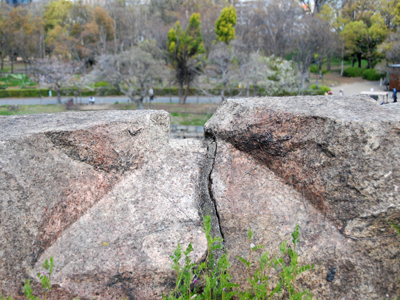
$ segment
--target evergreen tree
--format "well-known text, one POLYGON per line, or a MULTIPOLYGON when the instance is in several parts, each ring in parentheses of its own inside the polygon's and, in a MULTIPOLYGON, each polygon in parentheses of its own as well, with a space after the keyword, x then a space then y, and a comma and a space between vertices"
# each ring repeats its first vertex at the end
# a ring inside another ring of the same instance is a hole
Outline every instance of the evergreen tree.
POLYGON ((230 8, 225 7, 222 11, 219 18, 218 19, 217 18, 215 31, 217 35, 217 39, 222 42, 225 42, 227 45, 232 40, 236 38, 235 35, 235 29, 234 27, 236 24, 237 17, 236 10, 232 5, 230 8))
POLYGON ((194 13, 190 18, 190 20, 186 30, 183 31, 178 21, 172 29, 168 33, 168 38, 167 43, 169 59, 175 71, 176 79, 179 85, 179 100, 181 104, 184 104, 189 92, 190 84, 194 79, 200 73, 203 60, 203 53, 205 53, 201 31, 200 14, 194 13), (184 86, 186 86, 186 91, 183 93, 184 86))

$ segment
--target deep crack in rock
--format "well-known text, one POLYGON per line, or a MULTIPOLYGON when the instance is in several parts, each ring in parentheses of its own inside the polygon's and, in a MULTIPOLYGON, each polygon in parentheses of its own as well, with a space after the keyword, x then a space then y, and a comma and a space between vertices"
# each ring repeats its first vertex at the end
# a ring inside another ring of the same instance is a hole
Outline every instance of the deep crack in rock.
MULTIPOLYGON (((215 200, 213 198, 212 185, 212 181, 211 176, 215 160, 215 156, 217 151, 217 142, 215 136, 207 134, 205 137, 205 141, 207 148, 207 153, 205 165, 203 167, 200 176, 201 176, 200 181, 201 200, 199 213, 202 218, 207 215, 211 215, 211 230, 210 232, 211 236, 216 237, 224 238, 222 230, 221 231, 220 220, 215 200)), ((217 259, 222 255, 223 251, 220 250, 215 253, 217 259)))

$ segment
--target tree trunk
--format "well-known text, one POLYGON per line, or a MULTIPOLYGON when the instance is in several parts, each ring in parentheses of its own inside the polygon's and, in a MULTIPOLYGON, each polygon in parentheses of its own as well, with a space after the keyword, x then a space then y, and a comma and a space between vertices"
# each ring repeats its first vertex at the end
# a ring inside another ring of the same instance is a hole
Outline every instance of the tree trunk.
POLYGON ((187 84, 184 96, 182 100, 182 104, 185 104, 186 102, 186 100, 188 96, 190 88, 190 83, 188 79, 187 84))
POLYGON ((332 53, 328 52, 327 59, 327 70, 328 72, 331 71, 331 54, 332 53))
POLYGON ((59 104, 61 104, 61 93, 60 89, 57 89, 57 99, 59 104))
POLYGON ((372 59, 368 59, 368 69, 372 69, 372 62, 373 60, 372 59))
POLYGON ((342 58, 341 68, 341 72, 340 76, 343 76, 344 66, 344 61, 342 58))
POLYGON ((225 95, 226 85, 224 82, 223 89, 221 91, 221 104, 225 99, 225 95))
POLYGON ((116 22, 115 13, 114 15, 114 30, 115 28, 114 35, 114 55, 118 54, 117 53, 117 45, 116 30, 117 32, 116 22))
POLYGON ((184 101, 183 97, 184 99, 183 90, 183 82, 179 82, 179 104, 183 104, 184 102, 182 101, 184 101))
POLYGON ((172 96, 171 93, 172 95, 171 90, 171 81, 169 81, 169 99, 171 104, 172 102, 172 96))
POLYGON ((361 53, 357 53, 358 67, 361 68, 361 64, 362 60, 361 57, 361 53))
POLYGON ((14 55, 10 54, 11 69, 11 73, 14 73, 14 65, 13 56, 14 55))
POLYGON ((307 73, 306 71, 302 73, 301 76, 301 84, 302 88, 305 88, 305 82, 307 77, 307 73))
POLYGON ((318 69, 318 74, 320 79, 322 79, 322 62, 321 62, 317 65, 319 66, 318 69))
POLYGON ((143 98, 142 97, 138 100, 137 105, 138 103, 138 108, 139 110, 143 110, 143 98))

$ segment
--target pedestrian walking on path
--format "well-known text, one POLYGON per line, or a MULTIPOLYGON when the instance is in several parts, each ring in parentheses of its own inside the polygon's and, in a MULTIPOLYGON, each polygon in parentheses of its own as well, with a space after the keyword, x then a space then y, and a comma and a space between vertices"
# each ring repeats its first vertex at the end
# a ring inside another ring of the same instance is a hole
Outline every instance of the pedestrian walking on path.
POLYGON ((396 88, 393 88, 393 102, 397 102, 397 92, 396 88))

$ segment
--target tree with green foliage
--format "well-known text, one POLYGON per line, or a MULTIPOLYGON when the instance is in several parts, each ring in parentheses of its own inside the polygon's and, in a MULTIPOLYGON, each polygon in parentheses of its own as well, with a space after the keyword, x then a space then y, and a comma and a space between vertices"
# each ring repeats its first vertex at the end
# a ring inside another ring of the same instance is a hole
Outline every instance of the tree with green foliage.
POLYGON ((179 103, 184 104, 188 95, 191 82, 193 81, 195 77, 201 73, 202 68, 202 64, 204 60, 203 55, 205 52, 201 31, 201 27, 200 14, 194 13, 190 18, 190 20, 186 30, 182 31, 179 20, 172 29, 168 32, 167 43, 167 50, 170 62, 175 72, 176 79, 179 85, 179 103), (186 90, 184 94, 184 86, 186 86, 186 90))
POLYGON ((371 68, 372 67, 372 63, 379 55, 377 50, 377 46, 383 42, 388 34, 388 30, 380 13, 375 13, 371 18, 371 26, 368 27, 363 21, 354 21, 349 23, 345 26, 341 35, 344 37, 347 50, 349 53, 353 53, 357 56, 358 62, 358 66, 361 67, 361 59, 364 58, 368 60, 368 67, 371 68))
POLYGON ((230 8, 226 7, 223 9, 220 15, 215 24, 216 26, 215 31, 217 35, 217 39, 222 42, 225 42, 227 45, 232 40, 236 38, 235 33, 235 29, 234 27, 236 24, 237 17, 236 10, 232 5, 230 8))
POLYGON ((47 47, 47 51, 49 51, 55 54, 60 57, 68 57, 69 52, 66 46, 69 34, 70 28, 72 25, 71 14, 71 10, 74 4, 70 1, 62 0, 60 1, 51 1, 45 6, 45 10, 43 14, 43 23, 46 35, 45 43, 47 47))
POLYGON ((71 10, 74 4, 70 1, 64 0, 59 1, 52 1, 47 4, 43 16, 44 26, 47 32, 52 30, 58 25, 64 27, 70 25, 71 21, 71 10))

